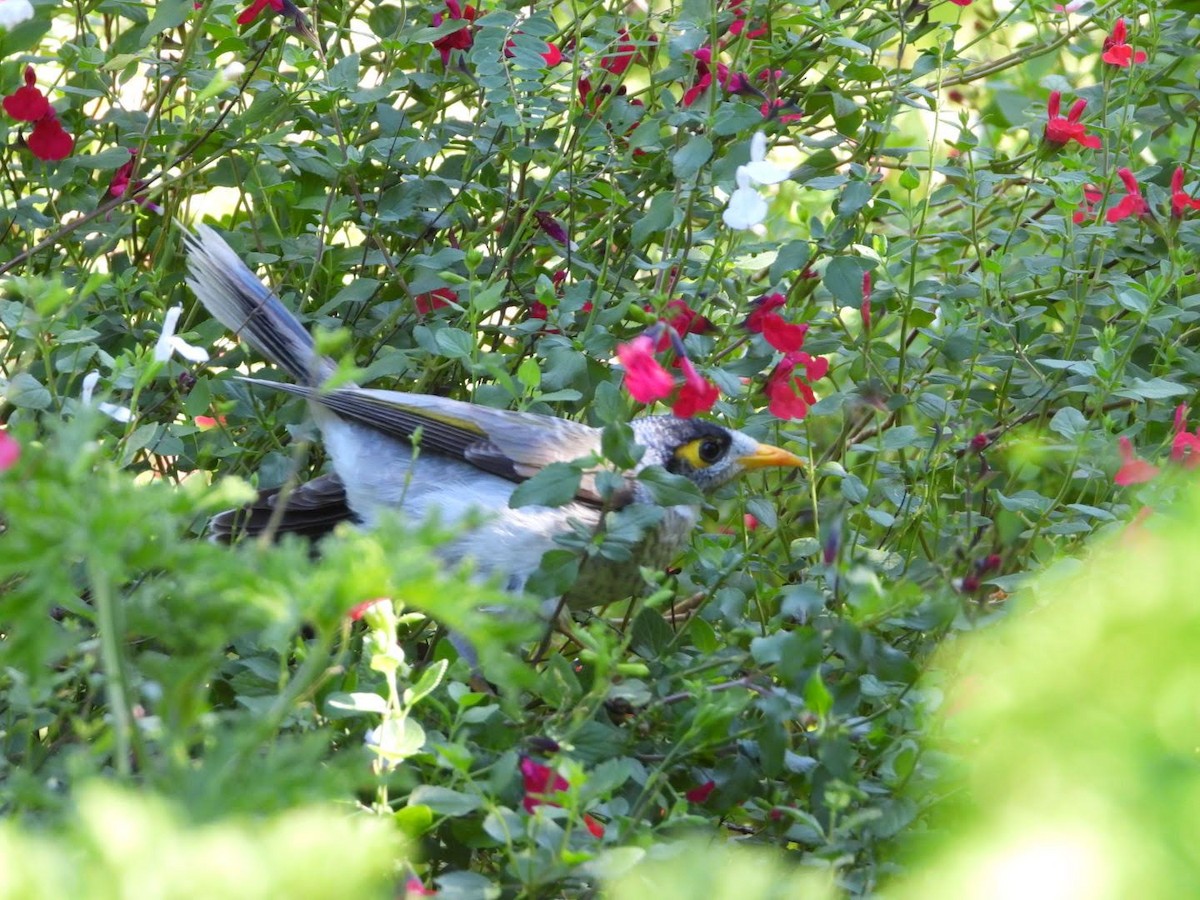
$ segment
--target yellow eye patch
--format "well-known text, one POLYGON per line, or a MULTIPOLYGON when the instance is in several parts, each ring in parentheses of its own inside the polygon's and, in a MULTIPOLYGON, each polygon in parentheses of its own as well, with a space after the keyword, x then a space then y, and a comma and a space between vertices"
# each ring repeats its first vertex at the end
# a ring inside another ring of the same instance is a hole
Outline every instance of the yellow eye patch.
POLYGON ((701 470, 709 467, 721 458, 728 444, 710 436, 691 441, 677 448, 674 453, 675 458, 686 463, 694 470, 701 470))

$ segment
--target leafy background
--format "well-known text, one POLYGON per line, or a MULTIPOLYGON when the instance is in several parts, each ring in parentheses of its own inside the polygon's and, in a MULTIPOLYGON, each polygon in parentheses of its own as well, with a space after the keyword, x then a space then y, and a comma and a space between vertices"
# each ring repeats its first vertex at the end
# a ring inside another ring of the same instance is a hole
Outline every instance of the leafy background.
POLYGON ((685 871, 753 894, 760 865, 680 843, 689 834, 756 845, 812 889, 864 895, 912 865, 907 847, 936 844, 964 745, 927 743, 952 664, 932 653, 1007 615, 1031 575, 1118 532, 1137 510, 1167 507, 1192 459, 1175 409, 1194 395, 1197 223, 1169 212, 1176 167, 1194 191, 1197 26, 1188 4, 916 3, 489 4, 466 27, 447 4, 318 5, 304 9, 323 50, 295 33, 293 9, 211 2, 35 4, 33 18, 0 32, 0 90, 11 97, 30 65, 74 146, 57 162, 34 157, 31 124, 3 117, 0 342, 6 432, 21 458, 0 475, 0 806, 13 824, 0 830, 0 888, 14 894, 104 891, 95 885, 195 871, 194 894, 210 897, 235 877, 266 895, 438 891, 440 896, 582 896, 615 879, 685 871), (232 380, 258 365, 197 307, 184 285, 180 222, 210 220, 363 382, 614 424, 638 412, 612 363, 616 347, 686 304, 713 325, 683 338, 688 356, 722 391, 713 416, 810 458, 804 478, 753 477, 710 508, 692 549, 647 601, 596 611, 534 668, 516 655, 538 637, 526 619, 472 615, 477 606, 517 602, 436 564, 437 528, 340 534, 313 556, 304 545, 218 547, 201 539, 207 516, 262 488, 319 470, 325 460, 302 406, 232 380), (806 417, 784 420, 770 413, 767 392, 781 354, 745 325, 757 299, 777 292, 787 321, 808 326, 804 350, 830 362, 806 417), (758 130, 792 178, 773 189, 762 226, 734 231, 721 218, 758 130), (1100 149, 1043 142, 1050 91, 1089 101, 1082 121, 1100 149), (499 694, 482 690, 422 613, 471 632, 499 694), (184 305, 180 334, 214 354, 208 366, 154 356, 167 308, 184 305), (1119 17, 1148 60, 1119 68, 1100 58, 1119 17), (1136 174, 1150 213, 1108 221, 1124 190, 1118 168, 1136 174), (706 46, 763 94, 743 90, 695 54, 706 46), (1119 458, 1118 437, 1161 472, 1119 458), (343 878, 330 887, 320 874, 332 858, 343 878), (83 400, 83 379, 100 373, 94 400, 83 400), (132 410, 117 422, 96 401, 132 410), (1086 186, 1105 197, 1089 215, 1086 186))

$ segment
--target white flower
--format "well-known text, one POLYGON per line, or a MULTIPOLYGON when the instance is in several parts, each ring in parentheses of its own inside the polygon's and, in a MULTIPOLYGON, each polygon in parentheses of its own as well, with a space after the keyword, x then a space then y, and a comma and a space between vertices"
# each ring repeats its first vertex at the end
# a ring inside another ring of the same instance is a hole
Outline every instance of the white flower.
MULTIPOLYGON (((120 423, 129 423, 132 418, 132 412, 128 407, 120 406, 102 401, 97 404, 97 408, 102 412, 120 423)), ((85 405, 91 405, 95 388, 100 378, 100 372, 91 370, 83 379, 80 400, 85 405)), ((0 3, 7 2, 7 0, 0 0, 0 3)))
POLYGON ((34 9, 29 0, 0 0, 0 27, 10 29, 34 17, 34 9))
POLYGON ((752 137, 750 147, 750 163, 740 168, 745 169, 751 180, 761 185, 772 185, 787 180, 791 174, 792 169, 769 162, 765 159, 766 151, 766 138, 764 133, 756 132, 752 137))
POLYGON ((245 65, 238 61, 234 61, 225 66, 221 73, 225 79, 231 82, 236 82, 245 74, 245 65))
POLYGON ((175 306, 168 310, 164 322, 162 332, 157 342, 154 352, 154 360, 164 362, 170 359, 173 353, 177 353, 186 360, 197 363, 208 362, 209 354, 203 348, 192 345, 174 334, 182 311, 182 306, 175 306))
POLYGON ((736 173, 737 187, 731 195, 727 206, 722 215, 723 220, 728 227, 741 230, 746 230, 761 224, 765 219, 768 209, 767 201, 751 186, 751 178, 746 166, 739 166, 736 173))

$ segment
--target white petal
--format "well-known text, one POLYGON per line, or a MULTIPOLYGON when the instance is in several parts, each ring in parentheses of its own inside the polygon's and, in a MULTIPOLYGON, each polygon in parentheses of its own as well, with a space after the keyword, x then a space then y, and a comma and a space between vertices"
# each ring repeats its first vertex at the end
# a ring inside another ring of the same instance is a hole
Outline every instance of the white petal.
POLYGON ((90 404, 93 396, 95 387, 101 377, 99 371, 90 371, 84 378, 82 383, 80 399, 83 404, 90 404))
POLYGON ((34 10, 29 0, 0 0, 0 27, 10 29, 34 17, 34 10))
POLYGON ((96 406, 100 411, 121 423, 129 423, 132 419, 132 412, 128 407, 120 406, 105 402, 101 402, 96 406))
POLYGON ((750 179, 759 184, 766 185, 776 184, 789 179, 792 170, 766 161, 754 161, 743 167, 750 179))
POLYGON ((731 195, 729 203, 722 216, 724 223, 731 228, 742 230, 749 229, 764 222, 768 209, 768 204, 757 192, 751 189, 738 189, 731 195))
POLYGON ((766 149, 766 138, 764 132, 755 132, 751 139, 750 146, 750 156, 751 162, 759 162, 765 159, 766 149))
POLYGON ((191 344, 178 336, 172 335, 169 340, 170 348, 176 352, 182 357, 187 360, 196 363, 201 363, 209 361, 209 354, 204 348, 191 344))
POLYGON ((738 190, 751 190, 751 180, 749 171, 747 166, 740 166, 736 168, 735 179, 738 190))
POLYGON ((159 362, 164 362, 170 359, 172 352, 172 341, 182 310, 182 306, 177 306, 169 309, 166 314, 163 325, 162 331, 156 345, 154 353, 154 359, 159 362))

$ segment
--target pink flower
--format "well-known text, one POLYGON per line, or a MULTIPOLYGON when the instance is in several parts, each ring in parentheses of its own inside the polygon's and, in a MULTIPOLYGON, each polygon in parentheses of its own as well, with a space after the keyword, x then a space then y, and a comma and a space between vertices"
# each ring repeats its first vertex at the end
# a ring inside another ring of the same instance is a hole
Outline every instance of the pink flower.
POLYGON ((863 273, 862 287, 863 299, 860 308, 860 314, 864 332, 869 332, 871 327, 871 306, 872 284, 872 276, 870 270, 863 273))
MULTIPOLYGON (((469 5, 462 7, 457 0, 445 0, 451 21, 463 21, 465 25, 433 41, 433 45, 439 52, 443 65, 448 67, 453 50, 469 50, 473 44, 473 32, 471 26, 478 13, 476 8, 469 5)), ((441 25, 445 19, 439 12, 432 17, 432 24, 436 26, 441 25)))
POLYGON ((445 308, 458 301, 458 294, 450 288, 444 287, 414 297, 414 304, 418 313, 425 315, 436 309, 445 308))
POLYGON ((1129 438, 1123 436, 1118 439, 1119 451, 1122 462, 1114 478, 1114 483, 1120 486, 1127 486, 1147 482, 1151 480, 1159 474, 1159 468, 1137 457, 1129 438))
POLYGON ((625 344, 619 344, 616 349, 616 353, 625 370, 624 381, 627 391, 639 403, 650 403, 670 395, 674 388, 674 379, 654 357, 654 343, 648 335, 641 335, 625 344))
POLYGON ((420 878, 413 876, 409 877, 405 882, 404 895, 403 900, 412 900, 412 898, 420 897, 437 896, 437 891, 430 888, 426 888, 420 878))
POLYGON ((347 615, 350 620, 355 621, 361 620, 370 608, 381 602, 386 602, 388 598, 375 598, 360 602, 350 609, 347 615))
POLYGON ((252 0, 251 4, 237 16, 236 20, 239 25, 248 25, 255 21, 262 12, 268 7, 276 13, 280 13, 284 11, 284 0, 252 0))
POLYGON ((1126 41, 1127 32, 1125 23, 1123 18, 1118 18, 1113 27, 1112 33, 1104 40, 1102 59, 1105 63, 1123 68, 1129 67, 1133 64, 1139 64, 1146 61, 1148 55, 1142 50, 1135 51, 1126 41))
POLYGON ((679 357, 678 363, 684 374, 685 382, 678 395, 672 408, 673 415, 682 418, 689 418, 697 414, 709 412, 719 396, 719 390, 715 385, 704 378, 697 372, 690 360, 685 357, 679 357))
POLYGON ((199 415, 193 419, 195 425, 202 430, 208 430, 219 426, 225 426, 227 423, 226 417, 222 415, 215 417, 199 415))
POLYGON ((1061 92, 1052 90, 1047 104, 1048 120, 1045 127, 1044 138, 1048 144, 1058 147, 1064 146, 1072 140, 1084 147, 1099 149, 1103 144, 1098 136, 1087 135, 1085 127, 1079 120, 1087 105, 1086 99, 1080 98, 1075 101, 1065 118, 1060 115, 1061 101, 1061 92))
MULTIPOLYGON (((526 812, 532 814, 536 807, 543 804, 554 806, 561 805, 549 799, 549 795, 569 789, 569 782, 550 767, 537 763, 529 757, 523 756, 520 760, 519 767, 522 774, 524 790, 523 806, 526 812)), ((605 833, 603 825, 586 813, 583 818, 586 827, 595 838, 600 839, 605 833)))
POLYGON ((950 2, 961 7, 966 7, 971 4, 972 0, 950 0, 950 2))
POLYGON ((1172 216, 1176 218, 1183 218, 1188 209, 1200 209, 1200 199, 1193 198, 1183 190, 1185 174, 1184 168, 1180 166, 1174 171, 1171 182, 1171 200, 1172 216))
POLYGON ((828 371, 828 360, 820 357, 815 358, 804 352, 788 353, 772 372, 767 381, 766 390, 769 399, 768 408, 777 418, 800 420, 806 416, 810 407, 817 401, 810 383, 824 377, 828 371), (805 373, 799 375, 795 370, 802 365, 805 373))
POLYGON ((619 31, 616 51, 612 54, 604 56, 599 63, 600 67, 618 76, 623 75, 633 62, 637 52, 637 46, 631 42, 628 30, 623 27, 619 31))
POLYGON ((1180 404, 1175 410, 1174 425, 1175 434, 1173 439, 1170 457, 1173 462, 1181 463, 1187 470, 1200 466, 1200 428, 1193 434, 1188 433, 1186 429, 1186 419, 1188 408, 1186 404, 1180 404))
POLYGON ((134 202, 147 208, 154 212, 161 214, 163 209, 142 196, 136 196, 144 187, 145 183, 141 180, 137 181, 130 191, 130 183, 135 165, 137 150, 130 149, 130 160, 118 168, 109 184, 108 195, 115 197, 131 196, 134 202))
POLYGON ((1141 216, 1149 213, 1149 207, 1141 191, 1135 176, 1128 168, 1123 167, 1118 169, 1117 173, 1126 188, 1127 193, 1116 205, 1107 211, 1106 218, 1109 223, 1114 223, 1131 216, 1141 216))
POLYGON ((18 121, 36 122, 52 114, 53 111, 48 100, 36 86, 36 74, 32 65, 27 65, 24 72, 24 86, 3 99, 3 107, 10 117, 18 121))
POLYGON ((735 18, 734 22, 729 26, 729 32, 735 36, 742 36, 748 39, 753 39, 767 35, 769 31, 768 27, 761 22, 749 19, 749 13, 744 7, 745 0, 731 0, 729 7, 735 18))
MULTIPOLYGON (((713 326, 709 320, 688 305, 686 301, 680 298, 675 298, 667 303, 665 312, 670 314, 666 321, 675 331, 678 335, 683 336, 690 334, 702 334, 711 330, 713 326)), ((664 345, 658 349, 665 349, 664 345)))
POLYGON ((21 446, 6 430, 0 430, 0 472, 6 471, 14 466, 17 462, 21 454, 21 446))
POLYGON ((548 213, 537 211, 534 215, 542 231, 549 237, 556 242, 568 247, 573 250, 577 248, 571 240, 564 226, 548 213))
POLYGON ((690 803, 702 804, 706 802, 716 786, 714 780, 709 780, 704 783, 696 786, 685 793, 686 800, 690 803))

